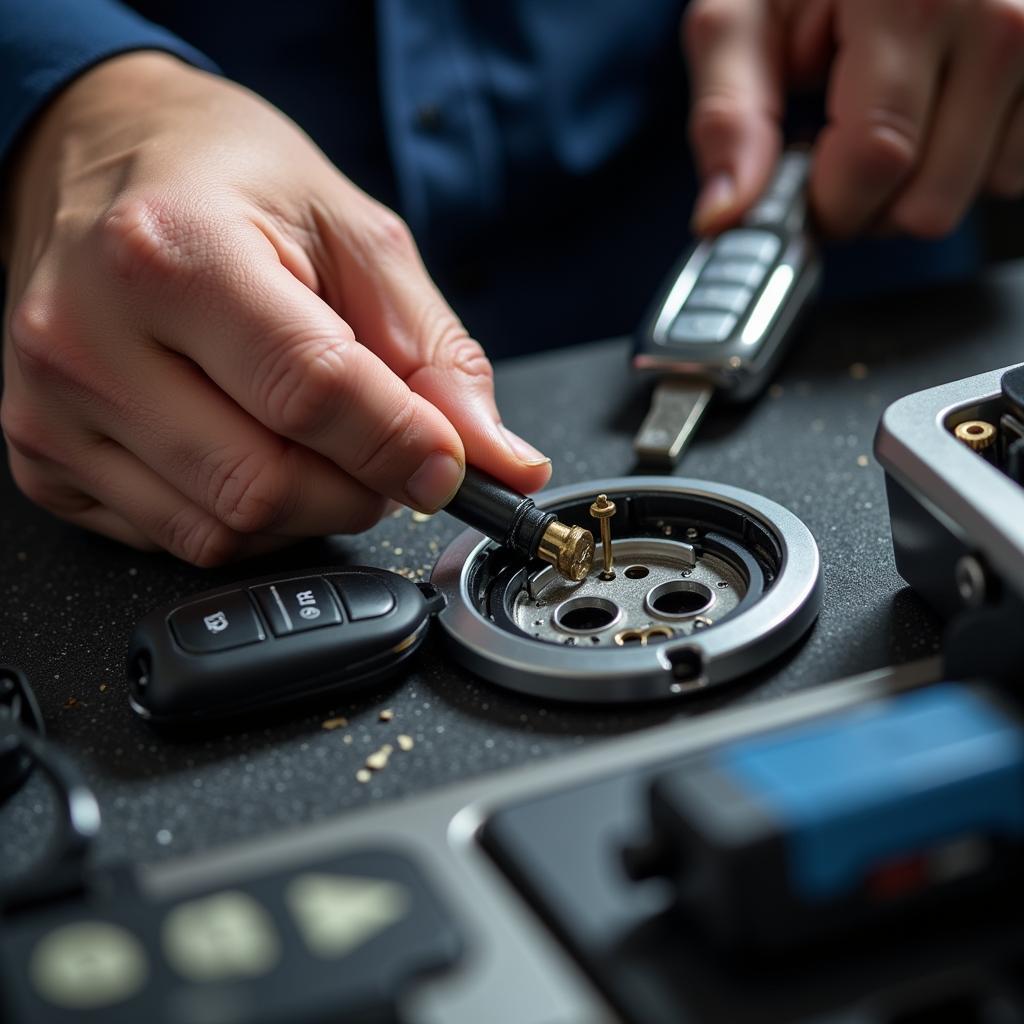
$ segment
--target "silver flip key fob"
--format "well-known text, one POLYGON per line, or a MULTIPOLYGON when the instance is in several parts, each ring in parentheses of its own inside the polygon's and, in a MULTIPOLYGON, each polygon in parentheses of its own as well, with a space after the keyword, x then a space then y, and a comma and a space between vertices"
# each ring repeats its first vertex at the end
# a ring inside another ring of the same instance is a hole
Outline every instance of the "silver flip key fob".
POLYGON ((634 443, 640 460, 673 464, 696 426, 714 390, 737 402, 752 398, 764 388, 783 353, 798 316, 814 294, 820 273, 817 247, 809 230, 805 189, 810 157, 805 150, 786 150, 766 191, 737 227, 697 243, 676 267, 638 331, 633 358, 634 369, 663 374, 652 408, 634 443))

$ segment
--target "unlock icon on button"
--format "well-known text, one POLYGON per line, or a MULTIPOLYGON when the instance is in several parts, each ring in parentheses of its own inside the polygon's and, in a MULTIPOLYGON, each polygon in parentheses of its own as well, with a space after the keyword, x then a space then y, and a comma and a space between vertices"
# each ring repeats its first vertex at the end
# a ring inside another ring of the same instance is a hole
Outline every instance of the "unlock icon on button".
POLYGON ((203 621, 207 629, 210 633, 217 634, 228 628, 229 622, 225 612, 218 611, 210 615, 204 617, 203 621))

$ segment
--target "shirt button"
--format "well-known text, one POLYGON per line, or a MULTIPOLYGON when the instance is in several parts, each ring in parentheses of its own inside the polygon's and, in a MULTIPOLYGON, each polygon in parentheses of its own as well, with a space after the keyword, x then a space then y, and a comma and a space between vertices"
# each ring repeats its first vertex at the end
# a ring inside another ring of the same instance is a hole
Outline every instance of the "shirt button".
POLYGON ((426 103, 416 108, 414 121, 415 125, 420 131, 434 134, 439 131, 443 122, 441 111, 437 105, 426 103))

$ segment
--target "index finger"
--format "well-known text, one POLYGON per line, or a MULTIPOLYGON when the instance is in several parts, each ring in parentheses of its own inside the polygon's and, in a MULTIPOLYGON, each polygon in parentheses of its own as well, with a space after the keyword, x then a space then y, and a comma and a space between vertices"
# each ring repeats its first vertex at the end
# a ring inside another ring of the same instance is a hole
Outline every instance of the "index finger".
POLYGON ((780 30, 767 5, 746 0, 697 0, 688 10, 685 21, 685 39, 691 82, 690 138, 704 185, 694 215, 694 228, 701 233, 713 233, 731 224, 754 202, 765 187, 781 147, 780 121, 783 107, 782 64, 780 30))

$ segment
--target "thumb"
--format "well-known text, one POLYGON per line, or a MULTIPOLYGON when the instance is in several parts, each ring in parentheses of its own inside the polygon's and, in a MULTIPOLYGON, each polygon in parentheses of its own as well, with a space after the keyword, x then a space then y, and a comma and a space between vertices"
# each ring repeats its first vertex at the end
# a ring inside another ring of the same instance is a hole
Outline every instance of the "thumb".
POLYGON ((784 101, 781 28, 766 3, 747 0, 696 0, 689 6, 684 24, 684 39, 691 81, 690 137, 702 183, 692 218, 692 229, 699 234, 713 234, 731 225, 751 206, 765 187, 781 148, 781 119, 784 101))

